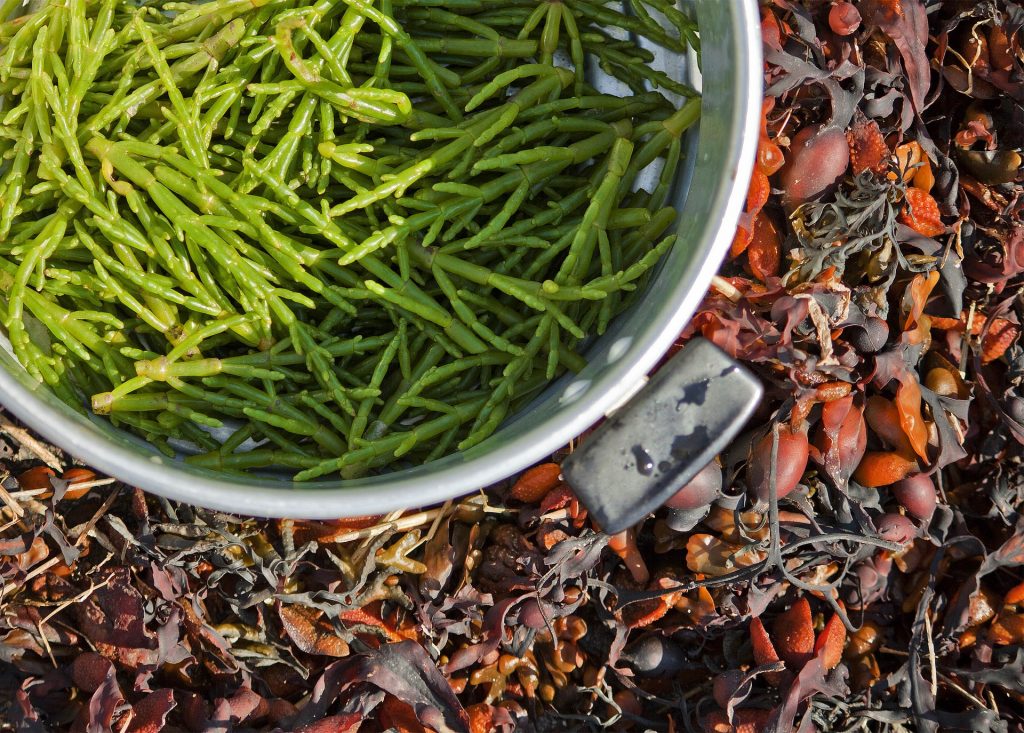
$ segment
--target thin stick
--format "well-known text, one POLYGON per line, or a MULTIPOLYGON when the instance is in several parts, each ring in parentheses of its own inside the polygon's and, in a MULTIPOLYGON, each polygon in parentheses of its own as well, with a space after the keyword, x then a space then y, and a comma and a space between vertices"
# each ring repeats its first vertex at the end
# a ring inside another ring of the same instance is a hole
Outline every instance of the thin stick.
MULTIPOLYGON (((402 511, 398 510, 399 511, 394 511, 387 515, 382 523, 376 526, 383 528, 381 531, 385 531, 397 520, 402 516, 402 511)), ((371 535, 364 539, 364 540, 356 550, 361 551, 368 547, 370 538, 375 536, 381 532, 379 532, 371 535)))
POLYGON ((23 586, 27 584, 27 582, 38 575, 42 574, 62 560, 58 557, 53 557, 35 568, 25 576, 21 584, 23 586))
POLYGON ((938 690, 937 669, 934 644, 932 632, 932 625, 930 616, 926 611, 924 620, 928 644, 929 657, 931 680, 931 693, 934 699, 937 695, 938 690))
POLYGON ((940 672, 938 676, 954 690, 969 700, 983 709, 988 709, 988 707, 982 699, 976 696, 963 687, 950 677, 940 672))
POLYGON ((10 510, 16 520, 20 520, 25 514, 24 508, 19 504, 3 486, 0 482, 0 500, 2 500, 10 510))
POLYGON ((715 275, 712 279, 712 286, 723 295, 734 302, 738 302, 743 296, 742 292, 735 287, 727 280, 721 276, 715 275))
POLYGON ((436 533, 443 518, 449 511, 452 505, 453 500, 450 499, 445 501, 438 514, 434 519, 427 533, 423 539, 424 544, 430 541, 436 533))
POLYGON ((24 500, 23 506, 32 513, 43 515, 47 512, 47 507, 40 502, 31 498, 24 500))
POLYGON ((895 649, 887 646, 881 646, 878 650, 882 653, 903 657, 908 657, 909 653, 904 650, 895 649))
POLYGON ((561 509, 546 513, 539 518, 543 521, 559 521, 571 518, 570 511, 566 508, 561 509))
MULTIPOLYGON (((5 492, 0 494, 0 498, 4 498, 9 497, 13 500, 28 500, 37 497, 51 494, 53 489, 47 488, 38 488, 40 489, 22 490, 9 493, 5 492)), ((116 478, 102 478, 90 481, 73 483, 69 484, 68 490, 73 488, 77 491, 112 484, 116 482, 116 478)))
MULTIPOLYGON (((388 531, 407 531, 421 526, 433 521, 446 510, 447 506, 400 517, 377 525, 340 534, 331 539, 332 543, 340 544, 368 539, 388 531)), ((479 508, 482 504, 486 505, 486 497, 475 497, 458 504, 455 509, 470 509, 479 508)))
POLYGON ((85 600, 95 591, 108 585, 112 577, 107 577, 109 578, 101 583, 94 584, 77 595, 72 598, 62 601, 49 613, 41 620, 41 623, 46 623, 52 618, 66 608, 74 604, 85 600))
POLYGON ((78 491, 111 484, 115 482, 116 478, 102 478, 88 481, 69 484, 68 490, 74 489, 74 490, 78 491))
POLYGON ((51 468, 58 472, 62 471, 63 467, 59 458, 45 446, 38 441, 27 431, 8 420, 4 415, 0 414, 0 431, 8 435, 28 451, 36 456, 51 468))
POLYGON ((9 493, 9 496, 19 501, 29 499, 46 494, 52 491, 50 488, 40 488, 39 489, 21 490, 9 493))
POLYGON ((959 367, 959 371, 962 378, 966 378, 967 375, 966 370, 968 358, 970 353, 971 331, 976 312, 977 302, 972 300, 966 321, 964 331, 961 340, 961 357, 959 367))
POLYGON ((40 620, 37 624, 37 629, 43 646, 54 668, 57 668, 57 664, 48 640, 42 627, 42 623, 40 620))
POLYGON ((96 524, 109 509, 120 493, 120 490, 115 490, 108 496, 79 533, 75 536, 75 545, 78 546, 96 524))

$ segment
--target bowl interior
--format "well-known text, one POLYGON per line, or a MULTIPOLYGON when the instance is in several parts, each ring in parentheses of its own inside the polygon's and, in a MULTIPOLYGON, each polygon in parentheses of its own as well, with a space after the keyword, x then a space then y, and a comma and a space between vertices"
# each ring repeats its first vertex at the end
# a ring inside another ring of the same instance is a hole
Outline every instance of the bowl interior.
POLYGON ((270 475, 252 479, 222 475, 162 456, 139 438, 119 430, 103 419, 78 414, 33 380, 14 359, 5 338, 0 333, 0 403, 34 429, 71 454, 124 481, 171 498, 227 511, 256 515, 320 518, 377 513, 450 499, 506 477, 550 454, 633 394, 691 316, 729 246, 745 195, 756 146, 761 94, 759 32, 755 0, 694 0, 702 39, 702 64, 699 72, 695 61, 650 45, 660 68, 703 89, 701 126, 688 132, 684 147, 685 161, 670 200, 679 212, 676 229, 680 239, 652 276, 641 298, 610 325, 609 331, 586 349, 587 367, 580 373, 557 380, 488 439, 468 451, 452 454, 429 464, 362 479, 297 483, 270 475))

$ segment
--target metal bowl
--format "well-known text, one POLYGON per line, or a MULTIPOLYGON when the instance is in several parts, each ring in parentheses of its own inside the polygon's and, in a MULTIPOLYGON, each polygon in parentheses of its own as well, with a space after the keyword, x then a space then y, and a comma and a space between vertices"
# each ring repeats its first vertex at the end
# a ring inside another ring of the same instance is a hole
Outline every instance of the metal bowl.
POLYGON ((271 478, 247 479, 222 475, 164 457, 138 438, 116 429, 105 420, 77 414, 31 378, 6 349, 0 347, 0 404, 53 443, 111 476, 168 498, 230 512, 273 517, 329 518, 379 513, 451 499, 507 477, 547 456, 629 399, 692 316, 731 243, 746 194, 758 140, 762 92, 761 40, 756 0, 693 0, 700 28, 702 51, 701 72, 691 61, 662 52, 656 63, 703 88, 701 124, 686 140, 686 160, 672 199, 678 210, 679 243, 662 262, 641 299, 613 322, 607 333, 586 350, 587 368, 552 384, 537 399, 478 446, 422 466, 362 479, 299 483, 271 478))

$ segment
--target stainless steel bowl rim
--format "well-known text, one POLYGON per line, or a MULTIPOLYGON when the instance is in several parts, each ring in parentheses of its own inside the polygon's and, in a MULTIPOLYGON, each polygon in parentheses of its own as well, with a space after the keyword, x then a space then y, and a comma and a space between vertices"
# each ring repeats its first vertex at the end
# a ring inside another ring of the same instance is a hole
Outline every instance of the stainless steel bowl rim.
POLYGON ((550 455, 627 400, 643 383, 646 375, 669 348, 697 308, 731 244, 744 201, 757 149, 762 93, 762 59, 757 0, 694 0, 702 34, 704 110, 695 171, 687 201, 697 186, 713 219, 696 222, 684 220, 691 215, 684 210, 678 247, 689 247, 694 252, 678 280, 663 300, 640 303, 649 314, 636 332, 603 337, 597 344, 605 362, 590 380, 586 370, 576 379, 563 380, 559 399, 541 406, 553 415, 534 418, 527 427, 521 415, 476 449, 409 470, 359 480, 293 484, 269 480, 242 480, 192 468, 139 448, 135 439, 112 436, 109 430, 67 408, 40 385, 34 385, 15 367, 9 354, 0 348, 0 404, 69 454, 122 481, 174 500, 245 515, 318 519, 382 513, 412 506, 423 506, 451 499, 501 480, 550 455), (724 117, 716 106, 726 103, 724 117))

